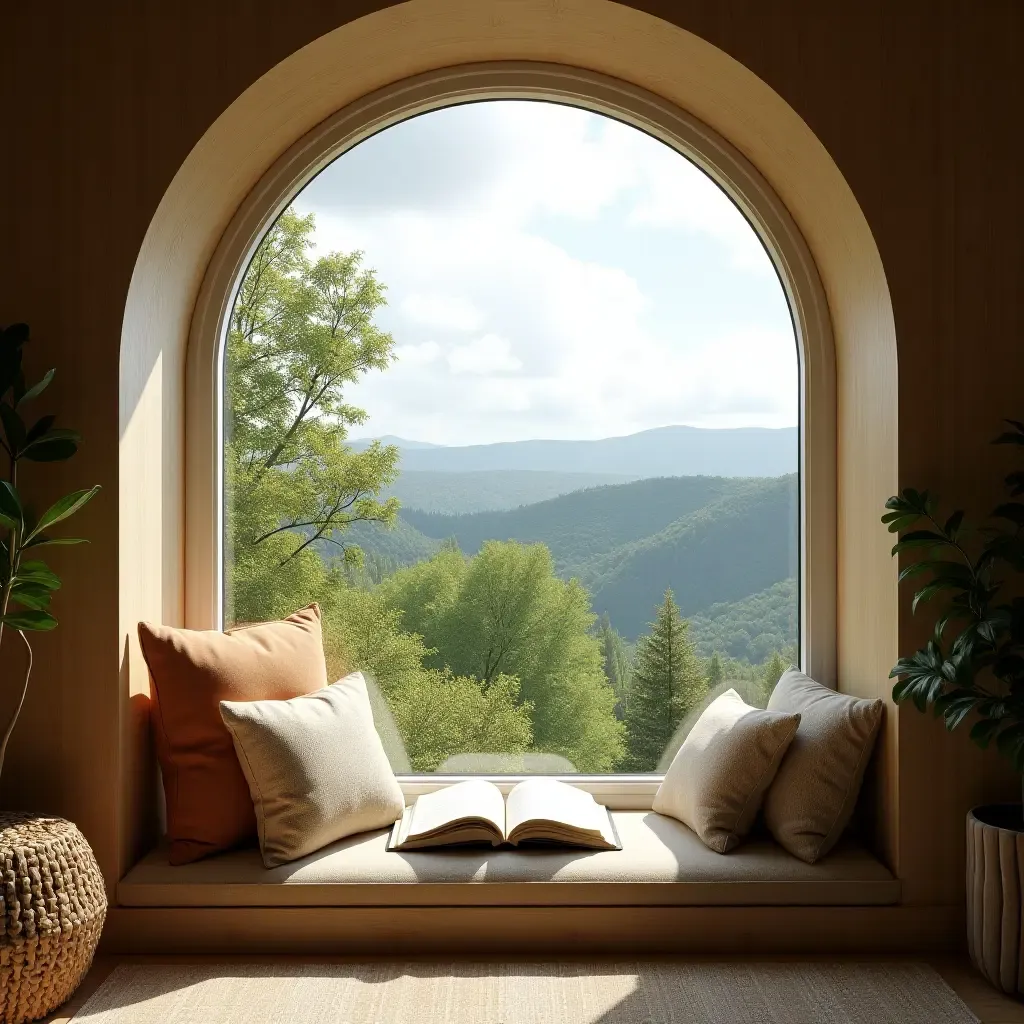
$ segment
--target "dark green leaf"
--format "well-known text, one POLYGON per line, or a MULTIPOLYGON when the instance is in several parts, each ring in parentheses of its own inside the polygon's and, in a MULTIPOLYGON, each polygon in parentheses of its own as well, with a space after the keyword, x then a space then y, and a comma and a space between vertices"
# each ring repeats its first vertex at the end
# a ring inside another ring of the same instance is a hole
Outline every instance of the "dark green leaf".
POLYGON ((2 421, 9 448, 12 453, 16 455, 22 448, 25 442, 26 428, 21 418, 13 408, 5 402, 0 402, 0 421, 2 421))
POLYGON ((39 382, 24 392, 18 401, 19 406, 25 402, 37 397, 41 394, 52 381, 55 374, 55 369, 50 369, 39 382))
POLYGON ((29 340, 30 329, 28 323, 17 322, 0 329, 0 344, 4 347, 11 346, 15 346, 19 347, 29 340))
POLYGON ((936 581, 925 586, 915 593, 912 603, 912 614, 915 613, 919 604, 927 601, 945 590, 949 589, 949 585, 941 581, 936 581))
POLYGON ((57 620, 47 612, 42 610, 27 609, 21 611, 9 612, 0 619, 5 625, 19 630, 42 631, 51 630, 57 626, 57 620))
POLYGON ((1017 747, 1024 742, 1024 723, 1016 723, 1008 726, 1001 731, 997 738, 997 747, 1000 752, 1006 756, 1012 757, 1017 747))
POLYGON ((1003 723, 999 718, 985 718, 975 724, 970 731, 970 737, 978 746, 983 748, 987 747, 993 736, 1000 728, 1003 723))
POLYGON ((916 547, 928 547, 949 546, 950 542, 940 534, 930 531, 913 531, 904 535, 897 544, 892 547, 891 555, 916 547))
POLYGON ((28 431, 26 435, 26 442, 30 443, 40 438, 49 431, 56 419, 55 415, 47 415, 40 418, 28 431))
POLYGON ((961 509, 953 512, 946 522, 944 528, 944 532, 948 535, 953 536, 959 531, 963 521, 964 513, 961 509))
POLYGON ((24 514, 20 497, 16 488, 4 479, 0 484, 0 512, 9 519, 14 519, 19 525, 23 522, 24 514))
POLYGON ((100 491, 100 486, 96 485, 91 488, 73 492, 58 500, 42 515, 34 529, 28 536, 29 540, 41 532, 68 518, 79 510, 93 498, 100 491))
POLYGON ((47 609, 52 596, 51 590, 39 583, 19 582, 12 587, 11 600, 27 608, 39 610, 47 609))
POLYGON ((80 436, 76 431, 64 430, 52 430, 38 440, 26 445, 22 453, 24 457, 36 462, 47 462, 62 461, 70 458, 77 452, 80 436))
POLYGON ((85 538, 61 537, 51 537, 45 534, 36 534, 33 539, 23 545, 24 550, 40 546, 71 546, 90 542, 85 538))
POLYGON ((61 585, 60 579, 44 562, 36 560, 30 560, 21 562, 16 578, 20 581, 33 582, 42 584, 52 590, 59 589, 61 585))
POLYGON ((995 438, 992 443, 995 444, 1009 444, 1024 445, 1024 433, 1012 432, 1004 432, 995 438))
POLYGON ((974 707, 973 703, 961 702, 948 708, 943 715, 945 727, 949 731, 955 730, 971 713, 974 707))
POLYGON ((887 526, 888 532, 899 534, 918 521, 920 517, 915 514, 911 515, 901 515, 889 521, 887 526))

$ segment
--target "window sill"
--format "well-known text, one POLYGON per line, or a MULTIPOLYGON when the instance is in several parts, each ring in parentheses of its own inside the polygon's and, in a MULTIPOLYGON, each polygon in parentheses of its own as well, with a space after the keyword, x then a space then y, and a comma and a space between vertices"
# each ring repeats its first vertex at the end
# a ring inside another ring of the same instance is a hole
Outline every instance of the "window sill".
MULTIPOLYGON (((555 779, 583 790, 613 811, 636 810, 650 810, 655 795, 665 775, 653 774, 586 775, 578 774, 542 777, 555 779)), ((480 779, 493 783, 506 795, 515 785, 537 775, 452 775, 430 774, 399 774, 397 778, 408 803, 420 796, 469 779, 480 779)))

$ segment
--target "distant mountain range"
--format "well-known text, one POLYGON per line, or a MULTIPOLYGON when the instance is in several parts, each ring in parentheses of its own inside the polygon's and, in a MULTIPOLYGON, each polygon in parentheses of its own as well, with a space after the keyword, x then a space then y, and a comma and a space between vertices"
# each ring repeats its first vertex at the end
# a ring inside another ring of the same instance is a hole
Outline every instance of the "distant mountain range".
MULTIPOLYGON (((692 476, 759 477, 778 476, 794 472, 798 464, 798 436, 796 428, 754 428, 712 429, 670 425, 629 435, 595 440, 532 440, 468 446, 440 446, 394 437, 380 438, 402 448, 401 470, 406 471, 478 472, 503 470, 619 474, 634 478, 662 476, 692 476)), ((373 439, 360 439, 349 443, 357 450, 367 447, 373 439)))
POLYGON ((474 472, 436 472, 411 470, 402 472, 398 481, 382 492, 382 497, 397 496, 403 508, 435 513, 456 514, 513 509, 591 487, 631 482, 635 477, 623 474, 560 472, 533 470, 482 470, 474 472))
POLYGON ((352 439, 348 441, 349 446, 358 451, 365 450, 375 440, 388 445, 395 445, 404 449, 434 449, 442 446, 427 442, 406 439, 395 435, 383 435, 378 438, 366 438, 352 439))

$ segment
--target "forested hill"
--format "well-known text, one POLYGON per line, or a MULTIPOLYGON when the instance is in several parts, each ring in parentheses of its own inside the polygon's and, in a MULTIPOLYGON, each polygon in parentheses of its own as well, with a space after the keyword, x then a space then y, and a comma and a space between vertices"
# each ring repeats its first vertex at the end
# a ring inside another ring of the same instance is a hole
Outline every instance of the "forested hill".
MULTIPOLYGON (((467 555, 475 552, 489 539, 544 543, 550 548, 559 576, 579 578, 590 591, 595 612, 607 612, 618 630, 629 639, 643 633, 666 587, 672 587, 683 615, 694 615, 717 603, 738 601, 796 575, 797 479, 795 475, 755 480, 714 477, 659 478, 584 490, 513 510, 462 515, 436 515, 403 508, 403 527, 434 543, 453 538, 467 555)), ((376 545, 361 532, 358 540, 372 550, 376 545)))
MULTIPOLYGON (((625 474, 631 477, 717 475, 733 477, 777 476, 795 471, 798 455, 796 428, 758 428, 708 429, 685 426, 667 426, 624 436, 593 440, 532 440, 481 445, 425 447, 422 443, 393 439, 402 450, 401 470, 454 472, 520 470, 625 474)), ((369 442, 362 440, 350 442, 356 449, 369 442)))
POLYGON ((543 542, 550 548, 558 573, 578 575, 581 565, 596 555, 659 532, 678 519, 749 485, 749 481, 716 477, 668 477, 584 489, 515 509, 460 515, 429 514, 409 507, 401 510, 402 519, 428 537, 443 540, 453 538, 467 555, 476 552, 487 539, 543 542))
POLYGON ((593 558, 580 568, 580 579, 589 589, 595 611, 608 613, 622 634, 631 638, 645 631, 653 613, 652 597, 671 586, 682 614, 690 617, 717 603, 738 601, 795 575, 797 564, 797 483, 795 475, 752 484, 679 519, 660 532, 593 558))

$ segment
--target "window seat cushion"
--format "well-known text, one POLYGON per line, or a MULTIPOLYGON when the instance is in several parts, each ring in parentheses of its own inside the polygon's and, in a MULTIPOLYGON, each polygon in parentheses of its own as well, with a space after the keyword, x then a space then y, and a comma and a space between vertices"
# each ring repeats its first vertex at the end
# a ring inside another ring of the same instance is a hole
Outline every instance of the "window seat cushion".
POLYGON ((591 905, 711 906, 716 905, 887 905, 899 902, 899 881, 867 851, 848 839, 817 864, 809 865, 795 858, 770 839, 755 838, 726 855, 711 852, 687 826, 651 811, 612 812, 623 847, 622 851, 588 851, 551 848, 512 849, 464 848, 400 854, 386 851, 387 829, 348 837, 298 861, 266 870, 256 848, 238 850, 186 865, 170 866, 165 848, 154 850, 134 867, 118 885, 118 902, 124 906, 206 907, 275 906, 285 907, 324 906, 591 905))

